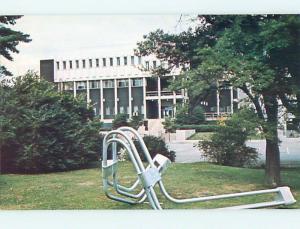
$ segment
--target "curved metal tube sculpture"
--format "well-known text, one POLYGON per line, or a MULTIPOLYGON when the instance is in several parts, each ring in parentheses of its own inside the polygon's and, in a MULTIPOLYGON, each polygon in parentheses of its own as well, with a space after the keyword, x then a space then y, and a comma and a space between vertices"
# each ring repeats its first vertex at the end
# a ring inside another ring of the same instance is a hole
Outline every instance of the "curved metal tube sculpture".
POLYGON ((103 140, 102 169, 103 188, 107 197, 114 200, 130 204, 137 204, 142 203, 147 199, 153 209, 160 210, 162 209, 154 189, 154 187, 157 183, 163 195, 169 200, 177 204, 186 203, 201 202, 205 201, 246 196, 273 193, 277 193, 277 199, 272 201, 229 207, 234 209, 257 208, 268 207, 280 205, 289 205, 296 202, 291 192, 289 187, 279 187, 272 189, 219 195, 184 199, 178 199, 171 196, 166 190, 161 177, 171 162, 169 159, 162 155, 158 154, 152 159, 148 150, 142 138, 135 129, 128 127, 121 127, 116 130, 111 131, 107 133, 103 140), (129 188, 119 184, 118 179, 117 180, 118 166, 117 147, 118 145, 126 150, 132 162, 137 173, 137 179, 129 188), (134 143, 132 137, 136 139, 140 145, 143 153, 148 163, 148 167, 145 167, 141 159, 134 143), (108 159, 108 149, 111 144, 112 151, 112 159, 108 159), (119 195, 117 196, 112 194, 108 189, 112 186, 119 195), (141 188, 138 190, 139 184, 141 188), (113 178, 110 181, 109 178, 113 178))

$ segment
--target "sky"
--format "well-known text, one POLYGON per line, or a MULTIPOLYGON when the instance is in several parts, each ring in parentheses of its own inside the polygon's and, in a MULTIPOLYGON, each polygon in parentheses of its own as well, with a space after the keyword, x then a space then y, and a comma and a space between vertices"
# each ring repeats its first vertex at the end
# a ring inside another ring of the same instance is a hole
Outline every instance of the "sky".
POLYGON ((11 28, 30 35, 32 41, 29 43, 20 43, 17 47, 20 53, 13 55, 14 60, 10 62, 1 57, 0 61, 5 66, 16 76, 24 74, 28 70, 39 71, 39 62, 41 59, 62 58, 81 58, 122 55, 126 54, 130 55, 135 47, 137 42, 142 40, 144 35, 159 28, 171 33, 177 33, 186 29, 191 23, 192 15, 170 14, 172 15, 64 15, 26 15, 16 21, 18 22, 11 28))

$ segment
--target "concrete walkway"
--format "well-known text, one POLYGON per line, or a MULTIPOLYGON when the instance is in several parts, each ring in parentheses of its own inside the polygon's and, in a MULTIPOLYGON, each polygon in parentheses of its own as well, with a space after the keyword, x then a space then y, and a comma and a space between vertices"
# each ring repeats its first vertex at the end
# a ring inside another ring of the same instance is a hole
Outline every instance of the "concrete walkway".
MULTIPOLYGON (((188 163, 195 162, 204 161, 202 154, 196 146, 198 142, 197 140, 188 140, 184 141, 175 141, 167 144, 170 149, 176 152, 176 162, 181 163, 188 163)), ((281 164, 285 166, 300 166, 300 138, 287 138, 280 136, 282 142, 280 145, 280 150, 281 164)), ((265 163, 265 140, 251 140, 247 141, 246 145, 257 149, 259 153, 259 163, 265 163)))

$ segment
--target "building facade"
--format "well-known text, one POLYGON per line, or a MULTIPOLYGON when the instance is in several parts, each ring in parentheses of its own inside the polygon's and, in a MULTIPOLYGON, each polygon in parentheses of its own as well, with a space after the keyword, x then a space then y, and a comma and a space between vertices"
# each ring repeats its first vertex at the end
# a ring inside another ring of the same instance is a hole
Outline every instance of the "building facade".
MULTIPOLYGON (((139 115, 143 116, 144 120, 161 120, 167 117, 174 117, 177 106, 184 103, 188 99, 186 90, 172 91, 168 89, 170 82, 180 75, 180 68, 174 68, 169 75, 161 77, 155 77, 151 74, 152 70, 165 63, 161 62, 153 56, 142 57, 133 55, 122 55, 124 56, 69 59, 49 59, 40 61, 40 73, 41 77, 49 81, 57 84, 58 90, 73 94, 75 97, 80 95, 85 97, 88 103, 93 107, 95 114, 99 116, 104 123, 110 123, 116 114, 125 113, 129 119, 135 115, 139 115)), ((208 119, 212 119, 224 115, 228 115, 232 113, 238 97, 238 91, 230 87, 224 87, 223 89, 212 91, 205 101, 200 102, 208 119)))

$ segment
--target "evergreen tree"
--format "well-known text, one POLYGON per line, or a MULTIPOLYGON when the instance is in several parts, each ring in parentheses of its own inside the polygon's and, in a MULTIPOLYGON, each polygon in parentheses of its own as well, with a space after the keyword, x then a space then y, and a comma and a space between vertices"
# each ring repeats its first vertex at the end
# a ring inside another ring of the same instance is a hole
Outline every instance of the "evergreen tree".
MULTIPOLYGON (((20 42, 24 42, 27 43, 31 41, 28 34, 25 34, 19 31, 15 31, 10 28, 9 26, 16 24, 16 20, 22 17, 23 16, 0 16, 0 56, 2 56, 6 59, 12 61, 13 59, 14 58, 10 55, 13 53, 19 53, 17 46, 20 42)), ((0 76, 10 76, 13 74, 7 70, 5 66, 0 65, 0 76)))

